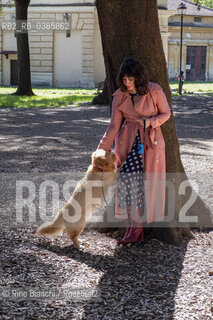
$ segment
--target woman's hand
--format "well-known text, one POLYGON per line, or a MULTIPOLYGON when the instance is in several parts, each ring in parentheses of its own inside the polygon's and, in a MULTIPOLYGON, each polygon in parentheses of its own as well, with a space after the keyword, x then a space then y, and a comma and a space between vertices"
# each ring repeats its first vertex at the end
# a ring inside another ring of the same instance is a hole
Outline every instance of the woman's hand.
POLYGON ((151 124, 149 118, 140 118, 142 119, 138 119, 135 121, 139 122, 142 127, 144 127, 144 120, 146 120, 146 127, 147 129, 150 125, 151 127, 151 124))

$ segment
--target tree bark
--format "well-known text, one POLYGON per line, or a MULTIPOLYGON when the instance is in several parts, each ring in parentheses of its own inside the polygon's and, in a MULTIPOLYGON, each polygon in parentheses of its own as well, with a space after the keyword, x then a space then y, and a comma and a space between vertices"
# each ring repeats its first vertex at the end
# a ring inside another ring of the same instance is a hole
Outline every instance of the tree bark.
POLYGON ((97 105, 95 104, 102 105, 107 105, 109 104, 108 89, 106 78, 104 82, 104 87, 102 91, 103 92, 101 92, 95 97, 94 98, 92 102, 92 104, 97 105))
MULTIPOLYGON (((18 66, 18 88, 16 92, 15 91, 15 95, 27 95, 29 96, 34 95, 31 85, 30 59, 29 45, 28 34, 27 30, 18 31, 16 33, 17 44, 18 66)), ((27 21, 28 9, 29 3, 30 5, 30 0, 15 0, 16 15, 17 27, 20 30, 21 28, 22 21, 25 22, 27 21)))
MULTIPOLYGON (((193 223, 187 222, 180 222, 180 211, 187 202, 191 194, 191 188, 187 188, 184 195, 180 194, 180 184, 184 181, 188 180, 181 161, 179 147, 172 110, 171 101, 171 91, 169 85, 167 69, 159 26, 157 4, 157 0, 106 0, 97 0, 96 4, 99 21, 107 80, 110 105, 112 101, 112 93, 117 89, 116 80, 116 76, 122 61, 126 56, 133 56, 143 63, 146 68, 149 80, 153 82, 159 83, 166 95, 172 114, 169 120, 161 127, 164 137, 166 145, 166 160, 167 180, 174 186, 173 199, 175 211, 174 218, 162 226, 155 224, 151 224, 147 225, 147 231, 151 232, 154 237, 176 244, 180 242, 184 236, 193 237, 189 227, 212 227, 212 222, 210 216, 210 212, 201 199, 197 196, 196 201, 190 207, 187 212, 187 216, 196 216, 198 221, 193 223)), ((167 197, 166 201, 167 205, 165 214, 171 216, 171 206, 169 207, 171 200, 167 193, 167 197)))

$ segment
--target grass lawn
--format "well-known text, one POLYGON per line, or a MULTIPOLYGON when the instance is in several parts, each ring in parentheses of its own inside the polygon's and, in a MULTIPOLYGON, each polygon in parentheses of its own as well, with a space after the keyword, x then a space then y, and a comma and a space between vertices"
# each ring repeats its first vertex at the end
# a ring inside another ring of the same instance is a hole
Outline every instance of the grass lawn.
MULTIPOLYGON (((186 93, 204 93, 213 94, 213 82, 192 82, 184 81, 183 88, 183 94, 186 93)), ((179 85, 177 81, 175 82, 170 82, 170 86, 173 92, 178 91, 178 85, 179 85)))
MULTIPOLYGON (((96 94, 97 94, 97 90, 92 89, 66 89, 44 88, 34 88, 33 91, 35 94, 35 96, 15 96, 10 94, 16 91, 16 87, 0 87, 0 108, 11 107, 18 107, 27 108, 31 107, 40 108, 51 108, 72 105, 79 106, 80 103, 85 102, 91 102, 96 94)), ((194 93, 200 93, 213 94, 213 82, 199 82, 194 83, 185 81, 183 87, 183 94, 194 93)), ((170 82, 170 86, 174 95, 178 94, 178 82, 170 82)))
POLYGON ((49 89, 37 88, 33 89, 35 96, 16 96, 11 94, 16 91, 16 87, 0 87, 0 108, 11 107, 18 107, 27 108, 31 107, 42 108, 50 108, 70 105, 74 105, 78 106, 81 102, 91 102, 96 94, 97 90, 83 89, 63 89, 47 88, 49 89))

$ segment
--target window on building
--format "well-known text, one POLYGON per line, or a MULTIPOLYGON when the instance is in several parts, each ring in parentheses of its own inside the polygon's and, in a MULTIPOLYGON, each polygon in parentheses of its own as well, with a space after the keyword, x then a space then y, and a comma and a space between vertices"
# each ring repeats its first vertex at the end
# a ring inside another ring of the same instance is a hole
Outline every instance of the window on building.
POLYGON ((194 17, 194 22, 201 22, 201 17, 194 17))

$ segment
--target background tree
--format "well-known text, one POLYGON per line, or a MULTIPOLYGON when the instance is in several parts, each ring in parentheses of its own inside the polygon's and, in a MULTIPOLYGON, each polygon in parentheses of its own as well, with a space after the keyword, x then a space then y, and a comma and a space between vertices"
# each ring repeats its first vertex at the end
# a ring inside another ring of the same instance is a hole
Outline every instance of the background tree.
POLYGON ((28 13, 28 9, 30 2, 30 0, 15 0, 16 17, 17 25, 17 29, 19 29, 22 31, 17 30, 16 34, 17 42, 18 65, 18 87, 16 93, 15 91, 15 95, 34 95, 31 85, 30 57, 29 46, 28 31, 26 30, 23 31, 21 26, 22 22, 26 22, 27 20, 28 13))
POLYGON ((0 0, 0 14, 3 14, 3 7, 13 7, 15 4, 16 18, 16 30, 17 28, 16 34, 17 44, 18 66, 18 86, 17 91, 13 94, 18 95, 34 95, 31 85, 30 57, 29 46, 28 34, 27 30, 22 31, 22 22, 27 22, 28 8, 31 0, 6 0, 4 1, 0 0))
POLYGON ((107 79, 105 79, 104 83, 103 88, 99 93, 99 94, 94 97, 92 101, 92 104, 104 105, 108 105, 109 104, 108 89, 107 83, 107 79))
MULTIPOLYGON (((125 56, 135 56, 146 66, 150 81, 159 83, 163 89, 166 95, 172 112, 171 101, 171 93, 168 80, 168 76, 166 64, 159 26, 157 4, 157 0, 106 0, 96 0, 99 22, 108 87, 109 99, 111 104, 112 94, 117 88, 116 81, 116 76, 120 65, 125 56)), ((191 193, 191 189, 187 187, 185 195, 181 196, 179 194, 180 183, 184 180, 188 180, 186 175, 180 158, 179 145, 176 133, 174 118, 173 113, 169 120, 162 127, 162 129, 166 144, 166 155, 167 171, 168 175, 167 180, 171 181, 175 187, 175 218, 162 227, 152 227, 148 228, 148 232, 158 238, 173 243, 178 243, 182 240, 184 235, 191 236, 190 228, 191 224, 180 224, 179 219, 179 214, 180 210, 190 197, 191 193)), ((196 215, 198 218, 198 223, 193 223, 192 226, 212 226, 212 222, 210 217, 210 213, 208 209, 198 196, 196 201, 190 208, 186 215, 196 215)), ((169 214, 167 207, 166 214, 169 214)))

